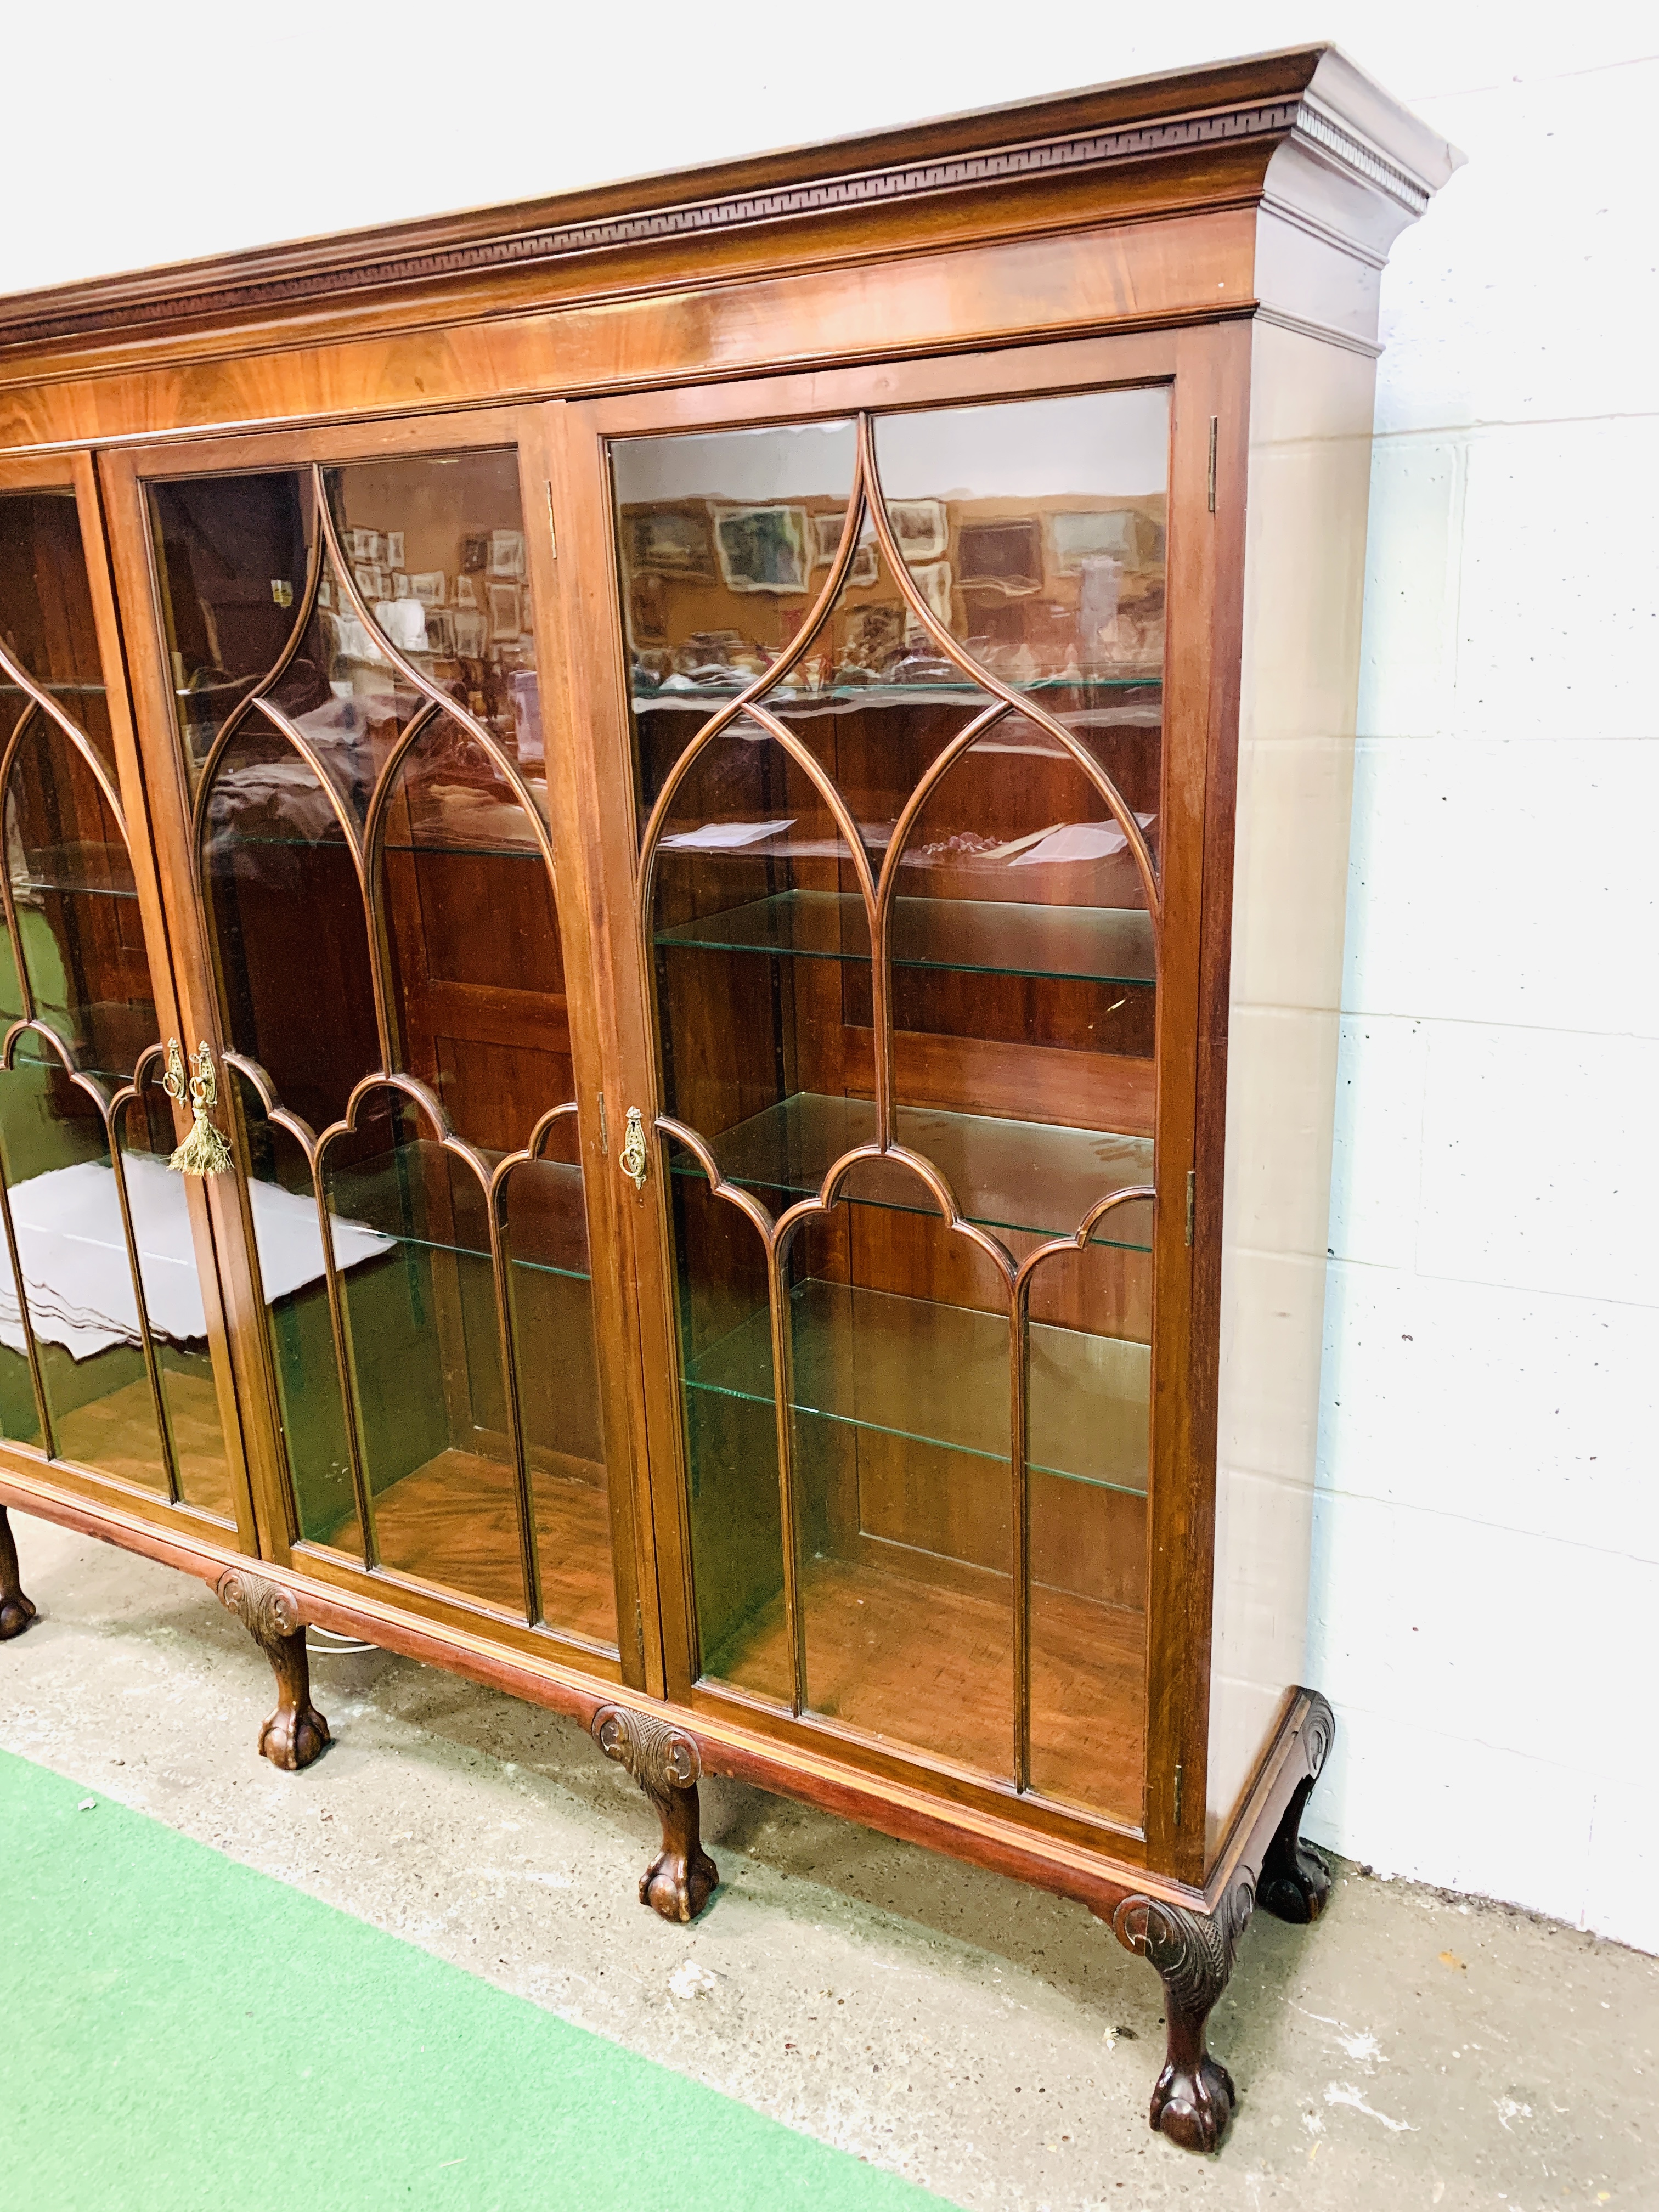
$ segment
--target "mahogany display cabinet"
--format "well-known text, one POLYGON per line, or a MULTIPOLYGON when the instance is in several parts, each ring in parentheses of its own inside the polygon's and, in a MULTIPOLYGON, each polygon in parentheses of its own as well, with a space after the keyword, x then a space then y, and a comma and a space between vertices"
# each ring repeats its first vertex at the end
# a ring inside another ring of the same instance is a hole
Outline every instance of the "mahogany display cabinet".
MULTIPOLYGON (((698 1837, 698 1776, 736 1775, 1081 1900, 1164 1978, 1170 2036, 1152 2124, 1212 2149, 1234 2098, 1204 2032, 1255 1905, 1310 1919, 1329 1881, 1297 1828, 1333 1722, 1302 1674, 1379 270, 1456 157, 1332 50, 1230 64, 563 198, 88 284, 0 303, 0 604, 5 1032, 0 1069, 0 1499, 209 1579, 270 1656, 281 1696, 260 1749, 298 1768, 328 1742, 307 1681, 307 1626, 350 1633, 580 1717, 659 1810, 664 1839, 641 1894, 670 1919, 699 1912, 719 1878, 698 1837)), ((0 1510, 0 1633, 32 1618, 0 1510)))

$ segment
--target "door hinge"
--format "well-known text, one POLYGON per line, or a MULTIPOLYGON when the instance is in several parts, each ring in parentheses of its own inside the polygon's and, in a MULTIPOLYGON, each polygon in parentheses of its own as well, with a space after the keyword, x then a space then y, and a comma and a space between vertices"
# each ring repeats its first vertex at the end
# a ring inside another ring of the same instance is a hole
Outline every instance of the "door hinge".
POLYGON ((1207 475, 1207 500, 1208 510, 1212 514, 1216 512, 1217 491, 1217 466, 1218 426, 1218 418, 1212 415, 1209 422, 1207 475))
POLYGON ((641 1603, 636 1599, 635 1617, 636 1644, 641 1675, 643 1680, 646 1668, 646 1657, 641 1603))
POLYGON ((556 535, 555 523, 552 489, 550 480, 545 482, 545 487, 549 528, 550 547, 553 558, 557 559, 556 535))
POLYGON ((1173 1806, 1173 1824, 1177 1831, 1182 1823, 1183 1783, 1183 1766, 1178 1762, 1174 1769, 1173 1806))
POLYGON ((599 1146, 602 1158, 608 1157, 608 1127, 606 1106, 605 1094, 601 1091, 598 1095, 598 1124, 599 1146))
POLYGON ((1195 1170, 1189 1170, 1187 1176, 1186 1192, 1185 1237, 1186 1247, 1192 1248, 1194 1239, 1195 1210, 1195 1170))

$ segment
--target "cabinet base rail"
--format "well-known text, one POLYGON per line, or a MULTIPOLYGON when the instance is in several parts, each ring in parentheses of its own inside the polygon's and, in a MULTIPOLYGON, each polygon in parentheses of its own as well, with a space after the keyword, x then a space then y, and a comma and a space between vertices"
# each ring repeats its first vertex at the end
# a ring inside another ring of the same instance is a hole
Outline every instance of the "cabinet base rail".
POLYGON ((1206 2023, 1230 1978, 1239 1942, 1257 1905, 1297 1924, 1317 1919, 1330 1894, 1329 1870, 1299 1834, 1301 1818, 1334 1735, 1331 1707, 1316 1691, 1293 1691, 1207 1882, 1201 1888, 1156 1876, 1069 1841, 845 1765, 810 1748, 787 1747, 702 1711, 692 1713, 495 1645, 485 1636, 438 1626, 264 1560, 254 1565, 215 1544, 101 1502, 67 1496, 13 1467, 0 1467, 0 1639, 20 1634, 36 1615, 21 1585, 17 1551, 5 1510, 10 1505, 207 1580, 267 1656, 278 1685, 278 1709, 259 1730, 258 1752, 289 1771, 311 1765, 331 1741, 327 1723, 311 1701, 304 1630, 312 1626, 352 1636, 583 1721, 600 1750, 635 1778, 660 1820, 662 1848, 640 1881, 640 1899, 672 1923, 690 1922, 705 1908, 720 1882, 715 1863, 702 1848, 697 1784, 704 1771, 723 1774, 816 1804, 887 1833, 1079 1899, 1159 1975, 1165 1997, 1168 2051, 1150 2106, 1151 2127, 1185 2149, 1218 2149, 1238 2098, 1231 2075, 1207 2051, 1206 2023))

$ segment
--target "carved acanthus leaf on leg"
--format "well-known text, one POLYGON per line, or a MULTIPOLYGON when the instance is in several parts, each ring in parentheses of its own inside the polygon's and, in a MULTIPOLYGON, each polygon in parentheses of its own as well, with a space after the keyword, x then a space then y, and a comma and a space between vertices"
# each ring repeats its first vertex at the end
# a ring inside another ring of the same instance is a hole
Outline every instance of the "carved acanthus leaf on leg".
POLYGON ((21 1589, 18 1558, 6 1510, 0 1505, 0 1640, 9 1639, 22 1632, 35 1617, 36 1609, 21 1589))
POLYGON ((1148 1959, 1163 1982, 1166 2005, 1167 2055, 1150 2106, 1150 2125, 1184 2148, 1207 2153, 1217 2149, 1238 2099, 1231 2075, 1206 2051, 1206 2019, 1230 1978, 1238 1941, 1255 1909, 1255 1886, 1246 1874, 1228 1891, 1213 1917, 1166 1901, 1134 1895, 1121 1900, 1113 1917, 1114 1931, 1127 1948, 1148 1959))
POLYGON ((279 1768, 294 1771, 312 1763, 331 1740, 327 1722, 311 1703, 307 1653, 298 1603, 291 1591, 246 1569, 228 1569, 216 1583, 216 1594, 224 1607, 240 1620, 267 1656, 276 1679, 279 1700, 276 1712, 261 1727, 258 1751, 279 1768))
POLYGON ((700 1755, 695 1740, 664 1720, 618 1704, 602 1706, 594 1715, 591 1731, 600 1749, 632 1775, 657 1811, 661 1823, 663 1849, 640 1881, 640 1898, 665 1919, 684 1923, 697 1917, 719 1883, 718 1869, 701 1847, 697 1782, 702 1771, 700 1755))

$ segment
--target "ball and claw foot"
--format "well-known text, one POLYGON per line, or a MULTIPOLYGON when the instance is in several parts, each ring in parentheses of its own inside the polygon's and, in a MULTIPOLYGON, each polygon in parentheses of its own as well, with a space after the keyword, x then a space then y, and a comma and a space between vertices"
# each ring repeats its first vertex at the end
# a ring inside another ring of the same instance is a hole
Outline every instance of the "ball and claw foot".
POLYGON ((1218 2149, 1239 2100, 1228 2070, 1205 2053, 1195 2068, 1170 2060, 1165 2065, 1154 2090, 1150 2110, 1150 2125, 1182 2148, 1207 2154, 1218 2149))
POLYGON ((16 1550, 5 1509, 0 1506, 0 1640, 8 1640, 23 1632, 36 1616, 36 1608, 21 1588, 16 1550))
POLYGON ((640 1881, 640 1900, 672 1923, 689 1923, 700 1915, 718 1885, 719 1875, 714 1863, 694 1840, 690 1854, 665 1848, 652 1863, 640 1881))
POLYGON ((258 1739, 258 1752, 282 1771, 297 1771, 313 1762, 331 1741, 327 1721, 306 1697, 303 1702, 294 1705, 281 1704, 276 1712, 263 1724, 258 1739))

